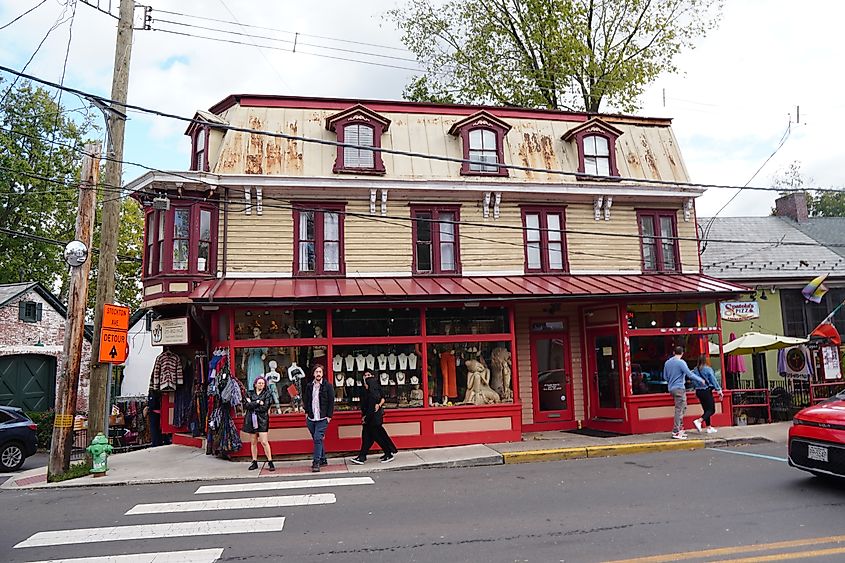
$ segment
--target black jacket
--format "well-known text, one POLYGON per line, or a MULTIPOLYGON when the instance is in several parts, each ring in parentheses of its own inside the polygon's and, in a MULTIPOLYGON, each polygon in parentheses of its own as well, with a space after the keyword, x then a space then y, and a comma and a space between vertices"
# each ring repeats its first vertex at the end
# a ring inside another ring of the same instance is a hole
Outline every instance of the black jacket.
POLYGON ((362 394, 360 404, 360 409, 364 418, 365 424, 380 424, 383 420, 383 405, 377 412, 374 407, 381 402, 383 395, 381 388, 380 383, 376 377, 367 378, 367 388, 362 388, 362 394))
MULTIPOLYGON (((321 417, 333 417, 335 395, 333 386, 324 378, 320 385, 319 394, 319 401, 321 417)), ((306 414, 309 418, 313 419, 312 398, 313 380, 303 386, 302 394, 303 404, 306 414)))
POLYGON ((255 390, 251 390, 246 394, 249 401, 244 400, 243 404, 245 409, 243 431, 247 433, 263 432, 267 432, 269 427, 269 421, 268 412, 272 399, 272 392, 266 387, 259 395, 255 390), (253 425, 252 416, 255 413, 257 420, 257 425, 253 425), (259 405, 259 400, 263 403, 259 405))

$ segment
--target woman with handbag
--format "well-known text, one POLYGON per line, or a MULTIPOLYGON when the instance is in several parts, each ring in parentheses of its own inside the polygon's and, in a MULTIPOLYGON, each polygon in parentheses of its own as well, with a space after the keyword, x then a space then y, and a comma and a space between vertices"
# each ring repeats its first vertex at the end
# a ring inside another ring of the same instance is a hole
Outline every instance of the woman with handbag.
POLYGON ((248 469, 253 470, 258 468, 258 443, 260 440, 268 462, 269 471, 276 471, 272 458, 271 450, 268 439, 269 419, 268 413, 272 400, 272 394, 263 377, 258 377, 254 383, 254 389, 249 391, 244 401, 245 415, 244 419, 243 432, 251 435, 251 448, 252 462, 248 469))

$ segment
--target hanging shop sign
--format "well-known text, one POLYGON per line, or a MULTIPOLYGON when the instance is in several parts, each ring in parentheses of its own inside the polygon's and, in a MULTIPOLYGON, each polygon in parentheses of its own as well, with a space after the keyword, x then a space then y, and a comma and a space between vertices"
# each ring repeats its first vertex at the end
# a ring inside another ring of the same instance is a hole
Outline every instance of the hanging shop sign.
POLYGON ((760 318, 759 303, 754 300, 749 302, 720 302, 720 315, 723 321, 737 322, 760 318))
POLYGON ((821 349, 822 351, 824 371, 824 376, 826 380, 837 379, 841 378, 839 351, 838 347, 830 346, 826 346, 821 349))
POLYGON ((187 344, 189 340, 188 327, 188 317, 180 317, 182 318, 162 319, 152 320, 151 325, 152 345, 156 346, 177 345, 187 344))

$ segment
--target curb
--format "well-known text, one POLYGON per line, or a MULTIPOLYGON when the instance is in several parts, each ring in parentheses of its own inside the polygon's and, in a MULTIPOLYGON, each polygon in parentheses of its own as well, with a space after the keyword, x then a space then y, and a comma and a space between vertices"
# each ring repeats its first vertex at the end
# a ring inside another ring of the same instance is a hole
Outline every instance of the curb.
POLYGON ((542 461, 607 457, 652 452, 690 450, 703 449, 706 445, 703 439, 698 440, 672 441, 626 444, 577 447, 502 453, 504 464, 524 463, 542 461))

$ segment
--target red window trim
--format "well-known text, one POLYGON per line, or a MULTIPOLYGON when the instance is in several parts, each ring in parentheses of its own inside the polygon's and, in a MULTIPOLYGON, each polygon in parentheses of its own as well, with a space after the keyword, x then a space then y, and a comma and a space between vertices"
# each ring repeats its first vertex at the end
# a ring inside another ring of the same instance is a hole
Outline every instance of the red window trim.
POLYGON ((637 209, 637 223, 640 239, 641 261, 641 269, 643 273, 678 273, 682 271, 680 259, 677 229, 677 212, 666 209, 637 209), (659 234, 659 217, 671 217, 672 223, 672 239, 676 269, 664 269, 663 250, 662 238, 659 234), (651 217, 654 222, 655 232, 654 238, 656 247, 655 265, 656 269, 646 269, 643 240, 644 240, 641 217, 651 217))
POLYGON ((294 246, 293 275, 300 277, 342 277, 346 275, 345 260, 345 203, 331 202, 293 202, 293 225, 294 231, 293 242, 294 246), (320 221, 315 220, 315 250, 317 250, 315 262, 315 271, 302 271, 299 266, 300 262, 299 248, 300 216, 301 211, 314 211, 320 215, 320 221), (324 224, 322 218, 325 211, 332 212, 337 212, 339 216, 338 232, 339 240, 339 267, 337 271, 325 271, 323 251, 324 245, 323 232, 324 224))
POLYGON ((389 128, 390 120, 374 112, 365 106, 359 104, 326 119, 326 128, 330 131, 335 132, 339 143, 345 142, 345 129, 347 125, 366 125, 373 128, 373 148, 374 155, 372 168, 349 168, 344 165, 344 147, 338 145, 336 153, 336 159, 332 169, 333 173, 376 175, 384 175, 386 171, 382 156, 382 147, 381 140, 382 136, 389 128))
POLYGON ((204 171, 209 171, 208 149, 209 145, 210 128, 207 126, 198 126, 192 136, 191 170, 204 171), (204 131, 204 144, 202 156, 203 163, 197 163, 197 139, 201 131, 204 131))
POLYGON ((214 276, 217 268, 218 209, 216 205, 207 203, 194 203, 182 205, 176 202, 166 211, 147 208, 145 216, 145 247, 142 279, 146 280, 160 276, 174 275, 181 276, 214 276), (188 244, 188 270, 174 270, 173 265, 174 220, 176 209, 189 209, 190 226, 188 244), (211 220, 209 258, 206 270, 202 271, 198 270, 199 226, 200 210, 206 210, 211 212, 211 220), (164 214, 164 239, 160 252, 157 238, 159 217, 164 214), (147 269, 150 259, 154 267, 152 273, 148 274, 147 269), (147 232, 147 227, 152 225, 152 232, 147 232), (160 260, 163 268, 158 267, 160 260), (148 244, 151 239, 153 244, 148 244), (161 260, 162 254, 165 260, 161 260))
POLYGON ((460 206, 411 205, 412 231, 413 267, 413 274, 423 276, 438 276, 461 275, 460 242, 460 206), (440 234, 439 229, 431 228, 432 239, 431 243, 432 249, 432 271, 420 271, 418 267, 417 244, 417 213, 432 213, 431 225, 439 224, 439 213, 450 213, 455 213, 454 225, 455 251, 455 271, 441 271, 440 266, 440 234))
POLYGON ((509 175, 508 168, 500 165, 505 164, 503 144, 504 138, 512 126, 485 111, 481 111, 454 124, 449 131, 450 134, 460 137, 462 145, 462 155, 463 160, 469 160, 469 153, 470 149, 469 138, 470 130, 483 129, 491 130, 495 134, 497 158, 499 166, 497 172, 490 172, 471 170, 469 162, 462 162, 460 174, 466 176, 482 176, 505 177, 509 175))
POLYGON ((566 233, 566 207, 521 206, 521 210, 523 230, 524 252, 524 269, 526 274, 557 274, 569 272, 568 249, 566 233), (528 231, 526 214, 540 214, 540 235, 541 267, 537 269, 529 268, 528 251, 528 231), (548 224, 546 216, 550 215, 560 215, 561 246, 563 269, 551 269, 549 257, 548 224))
MULTIPOLYGON (((616 158, 616 141, 623 132, 597 118, 593 118, 587 122, 569 131, 562 136, 562 140, 566 142, 574 141, 578 151, 578 173, 585 174, 584 138, 590 136, 598 136, 607 139, 609 146, 609 161, 610 175, 617 178, 607 178, 601 180, 608 181, 620 181, 616 158)), ((597 181, 600 179, 590 176, 576 177, 579 179, 597 181)))

